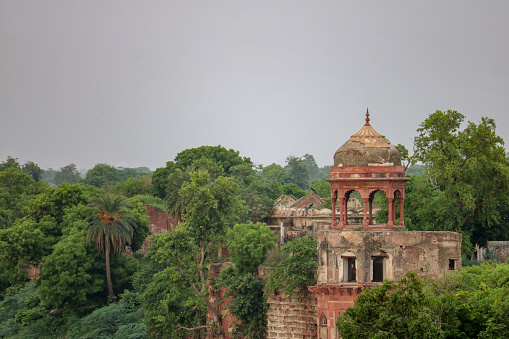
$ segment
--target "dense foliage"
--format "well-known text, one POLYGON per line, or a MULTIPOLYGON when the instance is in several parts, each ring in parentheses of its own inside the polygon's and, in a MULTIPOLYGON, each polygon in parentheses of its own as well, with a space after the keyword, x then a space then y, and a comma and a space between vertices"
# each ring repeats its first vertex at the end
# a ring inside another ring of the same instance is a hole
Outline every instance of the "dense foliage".
POLYGON ((380 286, 367 289, 360 294, 353 308, 348 308, 345 314, 340 316, 338 322, 338 329, 342 338, 369 339, 388 338, 500 338, 509 332, 509 264, 495 264, 486 262, 480 266, 468 267, 447 276, 425 281, 410 272, 398 281, 386 281, 380 286))
POLYGON ((292 297, 298 290, 316 283, 315 272, 317 268, 317 242, 314 236, 308 235, 294 240, 283 245, 281 252, 287 256, 284 259, 274 265, 269 277, 266 287, 266 292, 281 291, 287 296, 292 297))
MULTIPOLYGON (((152 174, 148 168, 119 168, 101 163, 82 175, 73 163, 56 170, 43 170, 33 162, 20 163, 12 156, 0 164, 0 338, 145 338, 175 338, 204 337, 208 331, 219 338, 222 334, 220 308, 237 318, 232 330, 235 338, 262 338, 266 330, 266 294, 278 290, 290 297, 315 281, 317 262, 317 240, 310 236, 292 240, 275 252, 275 236, 263 221, 273 211, 275 199, 284 193, 299 198, 314 191, 326 201, 321 207, 330 209, 330 185, 323 180, 329 174, 330 166, 318 167, 312 155, 289 156, 284 167, 276 164, 257 166, 237 151, 219 146, 203 146, 184 150, 152 174), (165 210, 180 222, 172 232, 153 236, 150 251, 145 256, 138 251, 150 230, 143 203, 165 210), (257 277, 257 269, 269 253, 273 258, 265 260, 272 269, 266 285, 257 277), (111 209, 101 204, 97 197, 117 201, 122 207, 111 209), (40 268, 40 278, 29 282, 27 268, 40 268), (224 247, 229 247, 230 258, 221 257, 224 247), (133 253, 128 256, 123 252, 129 244, 133 253), (222 305, 220 295, 231 298, 222 305), (108 227, 121 224, 119 229, 108 227)), ((506 240, 509 235, 509 166, 502 139, 496 135, 494 121, 485 117, 477 124, 469 122, 461 129, 464 116, 454 111, 436 111, 422 123, 415 141, 413 156, 398 144, 412 180, 407 183, 405 206, 405 224, 411 230, 453 230, 463 233, 464 253, 469 253, 474 243, 484 245, 487 240, 506 240)), ((362 293, 356 305, 340 318, 338 325, 343 338, 399 338, 420 336, 424 338, 494 338, 509 331, 508 266, 485 264, 457 272, 444 278, 425 281, 411 274, 362 293)), ((374 202, 381 208, 377 220, 387 214, 386 199, 377 194, 374 202)))

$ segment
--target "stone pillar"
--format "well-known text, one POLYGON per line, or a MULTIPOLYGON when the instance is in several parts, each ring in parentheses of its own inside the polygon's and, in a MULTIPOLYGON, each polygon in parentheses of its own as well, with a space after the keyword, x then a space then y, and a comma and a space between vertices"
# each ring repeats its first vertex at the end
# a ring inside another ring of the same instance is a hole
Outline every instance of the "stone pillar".
POLYGON ((345 225, 344 220, 345 207, 344 206, 345 200, 342 196, 342 198, 340 198, 340 216, 339 227, 341 228, 345 225))
POLYGON ((387 198, 388 202, 388 219, 387 226, 391 226, 390 227, 394 226, 393 219, 393 203, 394 199, 392 198, 387 198))
MULTIPOLYGON (((332 223, 331 227, 333 228, 337 227, 336 216, 336 207, 337 193, 335 192, 331 195, 332 209, 332 223)), ((341 218, 341 213, 340 216, 341 218)))
POLYGON ((369 199, 369 225, 373 225, 374 224, 373 219, 373 213, 372 209, 373 205, 373 198, 369 199))
POLYGON ((363 220, 362 224, 366 229, 368 225, 368 216, 367 218, 368 212, 368 200, 364 198, 363 200, 362 198, 363 204, 363 220))

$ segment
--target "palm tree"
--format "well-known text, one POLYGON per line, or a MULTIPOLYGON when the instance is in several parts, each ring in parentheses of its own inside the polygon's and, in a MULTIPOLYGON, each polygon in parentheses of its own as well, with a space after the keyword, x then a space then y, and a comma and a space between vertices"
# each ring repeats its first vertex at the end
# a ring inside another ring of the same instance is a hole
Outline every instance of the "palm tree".
POLYGON ((114 298, 110 269, 109 254, 112 249, 114 253, 118 253, 125 249, 125 245, 131 243, 133 232, 133 228, 136 224, 134 216, 128 209, 132 205, 120 196, 116 196, 107 193, 91 197, 86 209, 91 215, 84 220, 87 224, 87 244, 94 240, 98 251, 105 253, 106 267, 106 276, 110 298, 114 298))
POLYGON ((177 218, 177 221, 181 221, 182 215, 185 214, 185 210, 186 208, 184 199, 180 196, 179 191, 183 184, 190 181, 190 177, 189 172, 180 169, 176 169, 175 172, 169 175, 168 180, 166 195, 165 201, 167 205, 167 211, 172 217, 177 218))

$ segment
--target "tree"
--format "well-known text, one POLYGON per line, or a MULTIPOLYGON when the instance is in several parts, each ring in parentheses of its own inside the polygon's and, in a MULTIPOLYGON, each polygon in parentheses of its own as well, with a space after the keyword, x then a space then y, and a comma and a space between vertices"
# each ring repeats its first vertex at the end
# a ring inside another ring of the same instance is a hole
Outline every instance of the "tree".
POLYGON ((128 197, 132 197, 136 195, 144 195, 148 194, 152 191, 151 176, 142 176, 135 178, 130 177, 119 182, 113 187, 112 192, 118 194, 128 197))
POLYGON ((3 171, 4 171, 10 168, 20 169, 20 165, 17 158, 13 158, 10 156, 8 156, 6 160, 0 164, 0 172, 3 171))
POLYGON ((183 170, 191 166, 194 162, 203 158, 209 159, 218 164, 223 170, 225 175, 229 176, 231 173, 230 169, 236 166, 244 164, 251 166, 254 166, 249 158, 239 156, 239 152, 232 149, 227 149, 219 145, 217 146, 202 146, 195 148, 185 150, 177 154, 174 160, 176 166, 183 170))
POLYGON ((423 280, 410 271, 398 281, 387 280, 381 285, 364 290, 358 297, 354 306, 339 317, 337 325, 340 336, 345 339, 354 338, 367 339, 392 338, 498 338, 509 330, 509 297, 507 293, 509 269, 509 264, 495 264, 486 262, 479 266, 467 267, 443 277, 423 280))
POLYGON ((24 209, 32 197, 49 189, 48 184, 42 181, 36 182, 28 175, 15 168, 12 167, 0 172, 0 228, 7 228, 11 226, 17 218, 24 216, 24 209))
POLYGON ((243 218, 244 221, 250 221, 254 222, 261 221, 271 213, 274 208, 274 202, 281 194, 280 188, 276 181, 269 179, 259 173, 261 172, 248 165, 245 164, 234 167, 231 171, 233 177, 240 187, 240 197, 246 204, 246 214, 243 218))
POLYGON ((153 194, 161 199, 165 199, 169 175, 175 171, 176 169, 175 165, 173 161, 168 161, 165 167, 158 168, 153 172, 152 177, 152 182, 153 194))
POLYGON ((168 176, 166 192, 165 202, 167 206, 167 212, 178 220, 182 220, 182 216, 186 211, 186 207, 184 198, 180 194, 180 190, 183 184, 190 181, 190 176, 189 172, 177 168, 175 171, 168 176))
POLYGON ((56 185, 59 185, 65 182, 72 184, 75 184, 79 182, 81 178, 80 175, 79 171, 77 169, 75 164, 71 162, 71 164, 61 167, 59 171, 56 171, 54 179, 56 185))
POLYGON ((307 195, 307 192, 299 187, 297 184, 293 183, 288 183, 279 187, 283 195, 292 195, 296 198, 299 199, 304 196, 307 195))
POLYGON ((158 266, 161 272, 155 274, 154 279, 159 286, 147 286, 147 291, 165 291, 164 294, 159 294, 156 301, 153 294, 144 294, 144 299, 151 302, 145 305, 150 314, 160 307, 161 302, 176 304, 164 319, 160 318, 149 320, 149 333, 160 330, 169 335, 170 331, 200 331, 210 326, 205 323, 204 311, 209 310, 213 321, 212 331, 222 338, 223 334, 219 305, 209 298, 209 293, 214 293, 213 286, 213 278, 208 277, 208 267, 217 258, 218 248, 224 246, 227 229, 236 222, 244 212, 244 206, 238 198, 239 186, 230 178, 220 177, 210 182, 208 172, 197 171, 190 174, 190 181, 183 184, 180 193, 184 199, 187 213, 183 217, 183 221, 174 231, 152 237, 154 242, 149 253, 151 265, 158 266), (171 282, 173 287, 164 285, 158 278, 163 275, 171 282), (181 310, 177 315, 174 310, 181 310))
POLYGON ((455 217, 451 222, 452 229, 458 232, 475 213, 484 212, 486 224, 496 222, 499 216, 496 212, 496 207, 492 203, 508 188, 509 180, 509 169, 502 138, 495 134, 495 123, 493 119, 483 118, 479 124, 469 122, 464 130, 459 130, 461 122, 465 119, 463 115, 455 111, 442 112, 437 110, 423 122, 418 130, 420 134, 415 139, 416 152, 414 156, 428 167, 431 177, 444 192, 447 199, 451 202, 455 210, 455 217))
POLYGON ((85 233, 80 228, 71 228, 67 234, 55 245, 51 254, 44 257, 40 276, 38 280, 41 296, 45 304, 49 305, 53 308, 72 314, 83 315, 98 307, 102 306, 106 298, 101 292, 105 290, 104 281, 104 266, 99 265, 103 260, 102 255, 91 246, 87 245, 85 233))
POLYGON ((21 168, 23 173, 25 173, 32 177, 33 180, 37 182, 41 180, 42 178, 43 171, 38 165, 31 161, 29 161, 24 164, 23 164, 21 168))
POLYGON ((291 182, 296 184, 302 189, 307 189, 309 186, 310 174, 308 166, 306 160, 301 158, 302 157, 289 156, 286 160, 287 165, 285 166, 289 171, 291 175, 291 182))
POLYGON ((278 184, 283 185, 291 182, 291 175, 289 171, 281 166, 277 164, 274 163, 263 168, 262 171, 263 176, 267 177, 270 180, 275 180, 278 184))
POLYGON ((280 251, 287 256, 282 261, 274 265, 269 277, 266 287, 266 293, 276 290, 282 290, 287 297, 292 297, 295 293, 297 288, 305 288, 316 283, 315 274, 317 266, 317 242, 314 236, 308 235, 284 244, 280 251))
POLYGON ((434 203, 440 210, 441 219, 429 220, 435 230, 445 230, 460 231, 467 235, 471 235, 475 230, 487 229, 500 224, 502 217, 501 213, 502 207, 509 202, 507 192, 509 188, 509 165, 503 145, 503 141, 495 132, 496 125, 493 119, 483 117, 478 125, 469 121, 463 131, 459 128, 465 117, 460 113, 450 110, 446 112, 437 111, 429 116, 420 126, 418 130, 419 134, 415 139, 415 153, 413 157, 428 167, 428 178, 434 190, 440 192, 429 196, 435 199, 434 203))
POLYGON ((407 338, 416 337, 429 339, 436 338, 444 338, 440 326, 442 321, 435 321, 438 315, 433 313, 433 307, 429 307, 428 297, 424 291, 424 282, 412 272, 408 272, 404 277, 397 281, 385 280, 382 286, 367 289, 358 296, 354 308, 348 308, 345 314, 340 316, 337 324, 341 338, 356 338, 360 339, 369 338, 407 338))
POLYGON ((115 167, 107 164, 96 164, 93 168, 86 173, 85 179, 83 179, 83 183, 91 185, 95 187, 100 187, 104 184, 109 182, 114 183, 117 170, 115 167))
POLYGON ((109 256, 111 251, 118 253, 125 250, 125 245, 131 243, 136 222, 132 213, 128 209, 132 205, 119 196, 114 196, 108 193, 100 195, 93 196, 90 200, 87 210, 91 215, 85 219, 87 226, 87 243, 94 240, 98 251, 105 253, 106 273, 109 295, 113 299, 114 295, 111 277, 109 256))
POLYGON ((228 249, 231 255, 230 260, 235 263, 235 265, 241 274, 248 273, 254 273, 260 264, 264 261, 268 251, 274 248, 277 240, 272 231, 265 223, 257 222, 258 223, 236 224, 233 228, 228 230, 228 249))
POLYGON ((227 269, 220 273, 223 280, 223 284, 226 288, 225 298, 230 298, 226 305, 229 313, 236 318, 233 324, 233 338, 245 339, 261 339, 265 338, 267 329, 267 312, 269 305, 266 300, 263 293, 263 282, 257 279, 250 273, 241 273, 237 270, 227 269))

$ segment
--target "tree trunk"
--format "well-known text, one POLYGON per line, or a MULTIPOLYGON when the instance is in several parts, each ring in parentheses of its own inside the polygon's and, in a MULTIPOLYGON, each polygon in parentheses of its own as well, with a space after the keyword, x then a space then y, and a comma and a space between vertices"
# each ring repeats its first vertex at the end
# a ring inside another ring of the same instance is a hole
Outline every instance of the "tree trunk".
POLYGON ((107 283, 108 287, 109 295, 112 299, 113 300, 115 298, 112 286, 111 276, 110 269, 109 253, 109 249, 107 246, 105 252, 106 267, 106 271, 107 283))
MULTIPOLYGON (((218 338, 225 338, 225 334, 223 330, 222 319, 221 315, 220 314, 220 308, 219 304, 215 305, 213 305, 209 300, 207 303, 208 308, 213 320, 215 329, 217 332, 216 334, 218 338)), ((219 299, 217 299, 217 303, 219 303, 219 299)))

